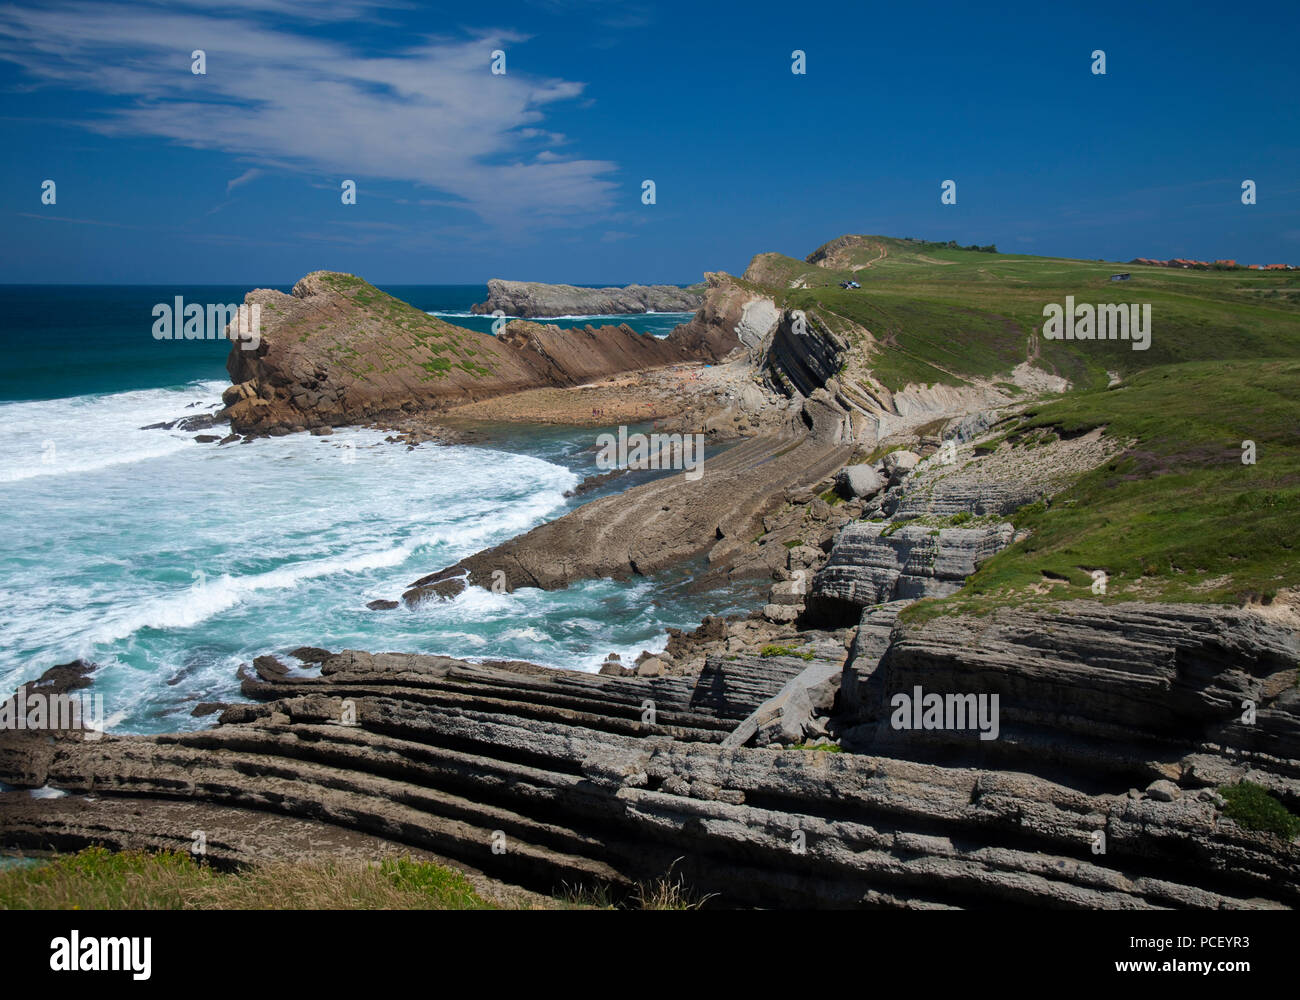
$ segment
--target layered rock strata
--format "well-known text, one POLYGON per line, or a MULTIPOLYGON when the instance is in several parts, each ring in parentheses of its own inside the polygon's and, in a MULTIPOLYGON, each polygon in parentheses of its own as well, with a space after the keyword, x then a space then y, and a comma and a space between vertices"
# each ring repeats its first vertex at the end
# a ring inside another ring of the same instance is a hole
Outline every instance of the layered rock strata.
POLYGON ((340 828, 429 851, 540 891, 600 882, 618 888, 672 871, 719 905, 947 908, 1000 905, 1111 909, 1276 907, 1300 904, 1300 850, 1223 819, 1212 795, 1190 788, 1172 798, 1080 787, 1028 771, 994 771, 880 755, 721 747, 760 689, 731 703, 714 670, 706 697, 687 680, 541 674, 476 666, 444 658, 346 653, 325 659, 320 677, 292 677, 278 661, 261 657, 244 690, 260 704, 232 706, 213 730, 161 736, 114 737, 93 742, 26 735, 1 759, 0 778, 12 785, 57 787, 71 794, 45 812, 0 809, 0 840, 9 846, 74 846, 107 838, 126 847, 188 839, 190 815, 174 810, 175 803, 204 804, 209 842, 238 845, 237 823, 251 813, 308 820, 325 831, 340 828), (1092 850, 1098 830, 1106 832, 1105 853, 1092 850), (493 853, 494 834, 505 836, 506 852, 493 853))
POLYGON ((845 668, 841 714, 847 740, 877 753, 886 746, 920 756, 958 751, 989 766, 1041 769, 1073 775, 1079 783, 1147 783, 1165 778, 1192 790, 1249 780, 1268 788, 1294 807, 1300 806, 1300 637, 1245 610, 1224 606, 1066 601, 1051 610, 1000 609, 986 617, 946 616, 894 627, 884 648, 868 639, 882 609, 865 610, 857 644, 845 668), (890 727, 891 697, 919 685, 925 690, 999 697, 1000 734, 979 746, 968 733, 936 729, 901 731, 890 727))
POLYGON ((980 564, 1010 543, 1015 531, 1009 523, 973 528, 951 527, 937 528, 926 525, 891 522, 857 522, 842 529, 828 560, 813 579, 812 592, 824 615, 836 608, 853 609, 854 620, 861 608, 894 601, 946 596, 957 591, 980 564))

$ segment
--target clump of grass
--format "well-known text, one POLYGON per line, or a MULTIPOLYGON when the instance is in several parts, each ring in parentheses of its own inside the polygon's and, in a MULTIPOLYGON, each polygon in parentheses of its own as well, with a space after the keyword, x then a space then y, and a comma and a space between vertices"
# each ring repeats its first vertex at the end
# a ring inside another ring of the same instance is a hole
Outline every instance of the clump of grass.
POLYGON ((562 882, 558 898, 563 908, 612 910, 617 909, 618 905, 610 886, 604 883, 593 885, 570 885, 562 882))
POLYGON ((906 449, 906 445, 902 444, 880 445, 868 453, 860 451, 856 452, 848 464, 874 464, 892 452, 906 449))
POLYGON ((913 431, 919 438, 932 437, 937 437, 951 418, 947 417, 942 417, 917 427, 913 431))
POLYGON ((460 872, 434 864, 405 858, 390 858, 382 860, 379 870, 397 889, 422 895, 443 904, 437 907, 443 909, 478 909, 485 905, 466 878, 460 872))
POLYGON ((633 897, 637 908, 645 910, 699 910, 717 894, 699 895, 687 886, 683 874, 672 875, 678 861, 674 861, 667 874, 651 882, 640 882, 633 897))
POLYGON ((829 743, 801 743, 793 745, 792 749, 826 752, 829 753, 845 753, 843 747, 837 744, 829 743))
POLYGON ((783 544, 785 548, 790 549, 801 546, 805 544, 802 539, 792 539, 784 542, 783 544))
POLYGON ((799 651, 790 646, 771 644, 763 646, 760 652, 760 656, 766 658, 780 656, 789 656, 802 658, 807 661, 811 661, 814 657, 814 653, 810 651, 799 651))
POLYGON ((656 879, 639 881, 630 891, 618 892, 606 882, 593 885, 574 885, 562 884, 558 899, 564 908, 615 910, 698 910, 718 894, 699 894, 688 886, 683 875, 672 873, 681 857, 673 862, 666 874, 656 879))
POLYGON ((1288 841, 1300 834, 1300 818, 1294 815, 1262 786, 1248 781, 1243 781, 1236 785, 1219 788, 1219 794, 1227 801, 1222 813, 1239 825, 1250 830, 1272 833, 1288 841))
POLYGON ((217 874, 209 867, 197 864, 187 853, 112 852, 96 846, 70 855, 59 856, 44 865, 0 871, 0 910, 57 909, 115 910, 120 909, 163 910, 192 908, 187 901, 205 890, 217 874))

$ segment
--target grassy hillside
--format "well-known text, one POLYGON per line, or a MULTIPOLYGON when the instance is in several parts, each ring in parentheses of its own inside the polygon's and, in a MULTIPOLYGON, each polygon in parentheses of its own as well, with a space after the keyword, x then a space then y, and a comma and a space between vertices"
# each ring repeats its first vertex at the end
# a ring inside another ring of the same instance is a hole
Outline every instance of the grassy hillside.
POLYGON ((829 268, 770 253, 755 258, 745 278, 769 286, 785 306, 813 311, 829 319, 840 317, 866 328, 881 346, 871 358, 872 371, 888 388, 899 389, 910 382, 960 384, 969 376, 991 376, 1033 357, 1042 369, 1066 377, 1078 387, 1104 387, 1108 370, 1128 374, 1159 365, 1199 361, 1300 356, 1300 272, 1200 271, 935 248, 884 237, 858 237, 859 244, 830 254, 837 266, 829 268), (1070 294, 1079 303, 1151 303, 1153 336, 1149 350, 1137 351, 1127 341, 1050 342, 1038 335, 1046 303, 1063 303, 1070 294), (1123 270, 1133 276, 1128 282, 1110 282, 1110 275, 1123 270), (848 291, 837 287, 845 279, 859 282, 862 288, 848 291))
POLYGON ((816 313, 859 346, 873 375, 892 390, 913 382, 959 384, 972 377, 994 378, 1024 360, 1072 380, 1073 392, 1032 406, 1006 431, 1005 448, 1028 435, 1070 436, 1096 428, 1133 445, 1046 503, 1024 508, 1012 519, 1031 536, 988 561, 957 596, 912 606, 908 617, 1074 598, 1230 602, 1264 599, 1300 584, 1296 535, 1300 520, 1300 272, 1203 271, 982 252, 866 235, 833 240, 804 261, 772 253, 756 256, 745 278, 769 287, 783 305, 816 313), (1140 352, 1124 341, 1046 341, 1040 334, 1044 304, 1064 302, 1067 295, 1085 303, 1151 303, 1152 346, 1140 352), (1109 574, 1106 596, 1092 594, 1092 570, 1109 574), (1242 464, 1242 443, 1256 442, 1257 464, 1242 464), (1109 389, 1108 371, 1122 375, 1122 383, 1109 389), (840 289, 842 280, 858 281, 860 290, 840 289), (1116 272, 1130 272, 1130 281, 1110 282, 1116 272))
POLYGON ((492 342, 481 334, 445 322, 399 300, 353 275, 333 272, 319 272, 319 282, 358 306, 356 324, 341 337, 325 323, 313 329, 306 325, 296 335, 299 342, 306 342, 322 329, 337 340, 323 350, 332 361, 355 378, 364 379, 372 373, 385 374, 423 369, 417 377, 423 382, 445 378, 456 367, 474 380, 493 373, 492 342), (401 330, 407 337, 382 336, 383 332, 401 330))
POLYGON ((1300 416, 1300 360, 1184 364, 1155 368, 1114 389, 1074 393, 1031 407, 1009 432, 1005 448, 1036 427, 1071 436, 1098 427, 1135 444, 1045 503, 1023 508, 1010 519, 1030 536, 986 562, 957 596, 913 606, 909 618, 959 611, 981 612, 1002 604, 1044 604, 1064 599, 1200 601, 1220 604, 1272 599, 1283 588, 1300 586, 1300 416), (1093 594, 1091 571, 1101 569, 1109 576, 1105 596, 1093 594), (1256 444, 1255 465, 1242 464, 1244 440, 1256 444))

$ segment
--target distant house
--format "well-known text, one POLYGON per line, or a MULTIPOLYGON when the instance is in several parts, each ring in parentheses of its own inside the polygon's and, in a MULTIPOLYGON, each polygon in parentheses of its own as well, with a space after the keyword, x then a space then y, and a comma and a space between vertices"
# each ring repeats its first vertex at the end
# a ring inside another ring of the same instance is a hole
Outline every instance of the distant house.
POLYGON ((1130 273, 1124 271, 1124 273, 1111 274, 1110 279, 1112 281, 1125 281, 1130 280, 1130 273))

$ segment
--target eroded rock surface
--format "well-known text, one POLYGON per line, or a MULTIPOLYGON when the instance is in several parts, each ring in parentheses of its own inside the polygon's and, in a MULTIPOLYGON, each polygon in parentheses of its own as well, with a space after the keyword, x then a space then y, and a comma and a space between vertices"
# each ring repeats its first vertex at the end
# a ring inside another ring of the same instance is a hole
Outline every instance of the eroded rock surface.
MULTIPOLYGON (((236 820, 260 813, 408 845, 540 891, 598 882, 620 887, 674 870, 699 891, 718 893, 713 905, 849 906, 931 908, 1013 905, 1060 908, 1273 907, 1300 905, 1300 848, 1226 821, 1205 781, 1181 773, 1178 796, 1131 794, 1125 781, 1074 783, 1068 776, 975 767, 959 758, 940 763, 884 754, 721 746, 749 705, 773 688, 749 681, 749 694, 728 697, 725 673, 689 678, 625 678, 484 667, 445 658, 347 652, 325 659, 320 677, 290 677, 266 657, 246 678, 243 691, 258 703, 229 707, 216 729, 180 734, 53 741, 27 733, 0 762, 0 780, 24 787, 48 785, 70 793, 54 809, 0 808, 0 843, 73 847, 106 840, 124 847, 179 844, 198 812, 177 811, 177 804, 202 805, 208 838, 236 860, 246 857, 236 820), (495 830, 507 836, 505 854, 491 851, 495 830), (1092 851, 1097 830, 1106 834, 1105 854, 1092 851)), ((1127 707, 1130 722, 1162 724, 1173 710, 1148 697, 1127 707)), ((1192 693, 1204 671, 1185 671, 1188 707, 1215 697, 1192 693)), ((1079 669, 1079 690, 1097 680, 1079 669)), ((276 850, 270 838, 256 841, 259 850, 276 850)))
POLYGON ((1015 531, 1009 523, 973 528, 931 526, 882 522, 857 522, 842 529, 827 562, 813 580, 813 592, 826 603, 834 602, 859 608, 904 599, 913 600, 954 594, 979 565, 1010 543, 1015 531))

